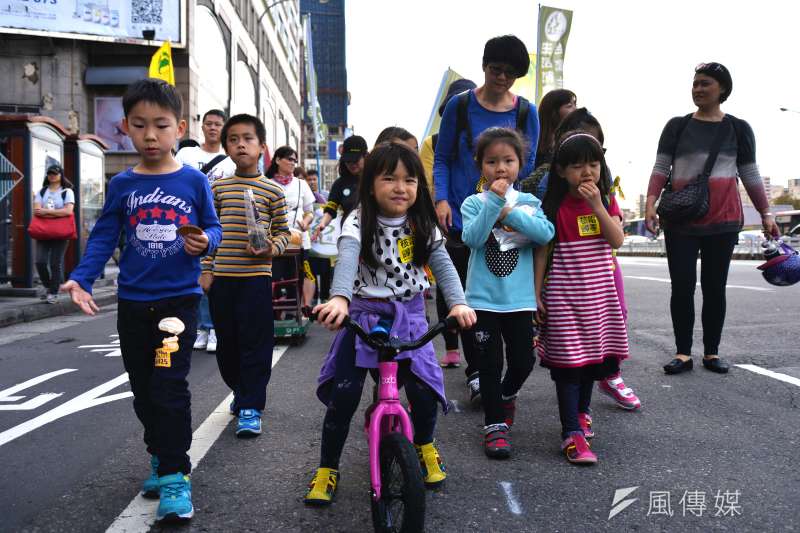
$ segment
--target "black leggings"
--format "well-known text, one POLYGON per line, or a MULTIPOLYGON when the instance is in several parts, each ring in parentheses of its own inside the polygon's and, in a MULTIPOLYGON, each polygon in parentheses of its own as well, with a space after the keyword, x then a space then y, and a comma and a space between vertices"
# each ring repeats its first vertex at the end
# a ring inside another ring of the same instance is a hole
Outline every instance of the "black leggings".
MULTIPOLYGON (((351 420, 359 405, 366 376, 368 369, 355 367, 356 354, 354 342, 355 338, 353 333, 348 331, 340 344, 340 349, 337 355, 336 368, 327 409, 323 424, 320 467, 338 469, 341 455, 349 430, 351 420)), ((438 401, 435 392, 412 373, 410 369, 410 361, 404 360, 398 366, 398 382, 400 386, 405 385, 406 396, 412 407, 410 416, 414 429, 414 443, 420 445, 432 442, 437 416, 438 401)))
POLYGON ((677 353, 691 355, 695 316, 694 303, 694 294, 697 281, 696 268, 698 251, 701 255, 701 278, 700 283, 703 296, 702 318, 704 351, 704 355, 717 355, 726 313, 726 286, 728 273, 734 247, 738 241, 738 233, 734 232, 704 236, 688 236, 665 231, 665 242, 672 289, 670 303, 670 307, 677 353))
POLYGON ((594 381, 590 379, 583 379, 579 381, 563 380, 555 380, 556 386, 560 419, 562 426, 562 439, 566 439, 571 433, 582 432, 578 419, 578 413, 589 414, 594 381))
POLYGON ((532 311, 505 313, 477 311, 477 322, 472 331, 475 349, 478 358, 480 373, 480 387, 485 416, 485 426, 504 422, 504 415, 502 407, 503 397, 509 399, 517 394, 534 367, 535 359, 532 343, 532 311), (503 366, 503 340, 505 344, 505 357, 507 364, 506 374, 502 376, 503 366))

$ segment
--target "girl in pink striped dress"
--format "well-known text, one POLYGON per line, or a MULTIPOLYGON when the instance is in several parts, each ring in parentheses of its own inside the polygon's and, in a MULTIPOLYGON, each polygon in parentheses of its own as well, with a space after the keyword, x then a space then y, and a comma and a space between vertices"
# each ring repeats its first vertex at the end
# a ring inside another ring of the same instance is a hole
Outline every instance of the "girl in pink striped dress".
POLYGON ((562 430, 562 449, 570 463, 594 464, 598 460, 586 441, 594 435, 591 427, 590 404, 594 381, 606 378, 619 370, 619 362, 628 356, 627 331, 614 281, 612 250, 618 248, 623 243, 622 216, 619 206, 609 192, 609 184, 602 146, 596 138, 584 131, 571 131, 562 136, 554 154, 543 210, 557 230, 551 246, 538 248, 536 254, 537 320, 542 324, 538 350, 543 366, 548 367, 556 384, 562 430))

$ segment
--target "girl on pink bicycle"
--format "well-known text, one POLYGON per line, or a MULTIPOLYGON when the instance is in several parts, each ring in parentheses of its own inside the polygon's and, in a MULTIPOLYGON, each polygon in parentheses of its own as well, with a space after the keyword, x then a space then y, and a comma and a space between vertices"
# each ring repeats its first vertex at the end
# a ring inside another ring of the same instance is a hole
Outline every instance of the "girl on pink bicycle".
MULTIPOLYGON (((392 142, 380 144, 367 156, 359 191, 360 205, 344 222, 338 244, 338 259, 328 302, 317 306, 314 311, 323 325, 332 330, 338 329, 346 315, 369 332, 379 321, 392 321, 390 335, 403 340, 416 339, 427 330, 424 295, 430 284, 425 267, 430 266, 450 308, 449 315, 456 318, 461 328, 469 329, 476 320, 475 312, 467 306, 457 273, 445 249, 419 156, 404 144, 392 142)), ((332 501, 339 478, 339 461, 353 415, 359 404, 367 372, 377 368, 377 353, 348 330, 339 330, 321 369, 317 396, 328 407, 323 423, 320 465, 303 500, 310 505, 327 505, 332 501)), ((421 465, 426 487, 437 487, 445 481, 445 470, 433 440, 438 403, 446 410, 442 370, 437 363, 432 342, 419 349, 398 354, 398 379, 413 407, 411 417, 414 429, 414 443, 421 465)))

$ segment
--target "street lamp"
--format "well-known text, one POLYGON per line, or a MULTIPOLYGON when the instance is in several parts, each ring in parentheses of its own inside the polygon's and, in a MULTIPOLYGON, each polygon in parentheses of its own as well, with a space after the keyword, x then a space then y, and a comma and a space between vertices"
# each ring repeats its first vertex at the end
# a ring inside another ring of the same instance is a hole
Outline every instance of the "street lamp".
POLYGON ((800 114, 800 111, 784 107, 779 107, 780 111, 785 112, 790 112, 800 114))

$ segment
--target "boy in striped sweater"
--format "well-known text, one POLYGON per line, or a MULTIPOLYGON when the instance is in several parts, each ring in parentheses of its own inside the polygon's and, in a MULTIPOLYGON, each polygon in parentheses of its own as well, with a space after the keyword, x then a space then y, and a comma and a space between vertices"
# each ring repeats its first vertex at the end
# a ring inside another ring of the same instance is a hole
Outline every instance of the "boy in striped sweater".
POLYGON ((212 185, 213 201, 222 225, 222 240, 215 253, 204 258, 200 286, 209 293, 211 315, 217 331, 218 344, 216 356, 222 378, 235 394, 230 412, 238 415, 237 437, 255 437, 261 433, 261 415, 266 403, 266 388, 270 378, 274 337, 273 328, 271 268, 273 257, 281 254, 287 245, 289 234, 283 190, 258 172, 258 160, 266 149, 264 124, 256 117, 241 113, 230 118, 223 128, 221 138, 224 149, 237 165, 235 176, 218 179, 212 185), (265 249, 253 249, 249 243, 244 196, 248 188, 252 191, 255 201, 256 223, 265 226, 269 235, 265 249))

